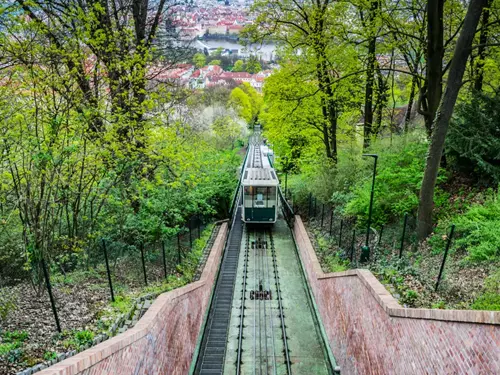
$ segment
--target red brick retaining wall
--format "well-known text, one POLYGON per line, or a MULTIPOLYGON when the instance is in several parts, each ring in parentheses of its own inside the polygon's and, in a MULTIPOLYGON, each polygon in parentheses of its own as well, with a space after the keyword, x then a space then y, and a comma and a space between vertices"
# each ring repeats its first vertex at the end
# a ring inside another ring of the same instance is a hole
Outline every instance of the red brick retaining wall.
POLYGON ((344 272, 323 274, 314 250, 301 219, 297 215, 295 223, 294 232, 301 257, 334 355, 344 374, 500 374, 500 312, 455 310, 408 309, 401 307, 369 270, 352 270, 344 272))
POLYGON ((214 244, 200 280, 181 288, 160 295, 135 326, 123 333, 57 364, 39 373, 41 375, 68 375, 79 374, 92 375, 165 374, 174 375, 187 374, 192 359, 198 336, 208 303, 212 287, 217 271, 227 232, 227 223, 223 223, 214 244))

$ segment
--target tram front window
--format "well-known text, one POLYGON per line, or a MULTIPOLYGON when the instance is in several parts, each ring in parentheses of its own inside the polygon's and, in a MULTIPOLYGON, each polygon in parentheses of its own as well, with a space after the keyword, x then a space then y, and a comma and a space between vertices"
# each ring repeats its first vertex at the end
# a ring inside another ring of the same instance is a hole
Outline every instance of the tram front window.
POLYGON ((263 194, 258 193, 257 195, 256 193, 255 206, 257 207, 261 207, 259 208, 265 207, 264 196, 263 194))
POLYGON ((268 196, 267 192, 268 188, 266 187, 256 187, 256 192, 254 196, 254 207, 259 208, 263 208, 267 207, 268 201, 268 196))

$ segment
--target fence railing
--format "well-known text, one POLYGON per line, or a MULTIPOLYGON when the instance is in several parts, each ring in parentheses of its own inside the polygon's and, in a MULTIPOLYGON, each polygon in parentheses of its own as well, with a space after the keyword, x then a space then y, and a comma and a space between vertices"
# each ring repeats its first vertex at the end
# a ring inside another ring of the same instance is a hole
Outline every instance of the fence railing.
MULTIPOLYGON (((392 260, 400 260, 410 264, 414 263, 414 258, 418 258, 418 253, 414 251, 418 246, 416 231, 416 218, 407 213, 401 215, 400 221, 387 225, 379 225, 375 224, 370 226, 369 250, 370 254, 368 261, 362 262, 363 249, 367 230, 366 225, 357 221, 355 217, 344 217, 335 212, 335 207, 320 200, 310 194, 306 199, 299 202, 293 202, 295 211, 300 213, 313 227, 317 229, 325 236, 331 240, 337 250, 337 255, 342 259, 348 261, 353 268, 378 262, 392 260)), ((440 266, 439 273, 436 269, 436 281, 434 289, 437 290, 442 280, 448 254, 453 238, 455 225, 452 225, 450 231, 443 238, 442 248, 444 252, 442 260, 439 262, 440 266)), ((289 191, 289 196, 293 196, 293 192, 289 191)))
POLYGON ((234 192, 230 208, 228 215, 229 218, 232 218, 235 210, 238 204, 237 202, 239 195, 239 189, 240 189, 243 176, 243 174, 246 164, 248 156, 249 150, 248 143, 247 146, 247 150, 240 170, 240 174, 239 178, 238 183, 234 192))
POLYGON ((51 262, 41 259, 44 272, 44 277, 57 330, 62 331, 60 318, 56 303, 60 288, 64 288, 66 284, 76 283, 80 279, 95 283, 96 287, 100 285, 106 285, 109 289, 109 298, 113 303, 120 292, 132 289, 138 289, 153 283, 157 283, 180 271, 178 267, 186 259, 189 265, 188 269, 196 267, 195 258, 189 258, 195 240, 200 238, 203 231, 212 220, 204 220, 199 216, 193 216, 188 219, 184 225, 179 228, 176 234, 151 243, 139 242, 130 242, 103 238, 96 242, 95 246, 87 252, 87 261, 85 265, 81 265, 65 271, 63 266, 54 260, 51 262), (57 268, 63 272, 50 272, 57 268))

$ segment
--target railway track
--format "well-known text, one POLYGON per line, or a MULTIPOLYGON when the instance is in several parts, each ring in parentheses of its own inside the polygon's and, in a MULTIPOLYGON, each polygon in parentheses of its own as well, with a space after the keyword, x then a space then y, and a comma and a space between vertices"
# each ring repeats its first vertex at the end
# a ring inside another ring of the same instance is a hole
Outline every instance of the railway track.
POLYGON ((274 244, 272 233, 269 229, 255 228, 246 228, 245 255, 243 261, 243 276, 238 335, 236 374, 241 375, 243 366, 246 370, 245 374, 250 372, 255 375, 272 374, 292 374, 285 320, 284 310, 281 298, 281 288, 274 244), (248 341, 245 346, 252 353, 251 357, 246 356, 246 364, 243 360, 244 340, 248 341), (247 274, 252 275, 248 281, 247 274))

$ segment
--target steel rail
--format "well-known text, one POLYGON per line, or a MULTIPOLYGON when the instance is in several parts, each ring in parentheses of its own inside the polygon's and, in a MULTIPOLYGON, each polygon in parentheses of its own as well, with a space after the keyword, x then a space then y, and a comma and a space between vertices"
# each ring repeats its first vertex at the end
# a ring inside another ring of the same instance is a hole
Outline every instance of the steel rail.
MULTIPOLYGON (((262 375, 262 332, 261 305, 258 301, 257 306, 258 304, 258 317, 259 337, 259 375, 262 375)), ((260 251, 261 241, 260 237, 256 237, 258 238, 257 246, 256 246, 257 268, 258 273, 257 284, 257 291, 260 291, 261 272, 260 265, 260 251)), ((256 301, 258 299, 254 297, 256 301)))
MULTIPOLYGON (((256 358, 256 351, 257 345, 256 341, 257 335, 257 318, 256 311, 257 307, 256 300, 254 297, 254 346, 253 344, 254 352, 254 357, 253 355, 254 361, 254 375, 256 375, 256 365, 257 367, 256 358)), ((253 247, 254 273, 254 284, 257 279, 257 275, 256 256, 255 251, 256 247, 256 243, 254 240, 255 247, 253 247)))
POLYGON ((247 230, 247 238, 245 246, 244 265, 243 277, 242 296, 242 300, 241 305, 239 333, 238 341, 237 358, 237 369, 236 373, 240 374, 241 370, 242 358, 241 360, 242 354, 243 328, 245 308, 246 292, 246 287, 247 271, 249 251, 249 239, 250 235, 247 230))
MULTIPOLYGON (((273 358, 273 375, 277 375, 276 349, 276 345, 274 335, 274 329, 273 314, 272 310, 273 310, 272 298, 271 297, 270 310, 270 319, 271 334, 272 342, 273 354, 272 352, 273 358)), ((266 249, 266 255, 265 262, 267 277, 269 281, 269 289, 271 292, 271 278, 269 268, 269 258, 267 255, 267 247, 266 249)), ((276 278, 275 276, 275 280, 276 282, 276 278)))
POLYGON ((276 281, 277 293, 279 312, 281 323, 282 332, 284 345, 284 350, 285 358, 287 369, 287 374, 290 375, 292 374, 291 367, 291 363, 289 354, 287 338, 286 329, 284 318, 283 308, 282 301, 280 286, 279 275, 277 265, 275 247, 273 238, 271 233, 270 236, 271 248, 273 256, 273 264, 275 273, 276 281))
MULTIPOLYGON (((265 272, 264 267, 264 259, 267 255, 266 231, 265 233, 264 231, 263 236, 262 248, 260 262, 260 267, 262 275, 262 280, 266 280, 263 286, 264 291, 271 290, 268 287, 269 281, 265 272)), ((263 308, 264 312, 264 327, 265 349, 266 358, 265 356, 266 372, 267 375, 269 364, 268 356, 269 354, 268 344, 267 327, 267 319, 266 312, 267 300, 267 296, 268 295, 264 294, 263 308)))

